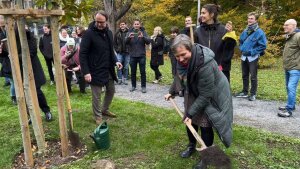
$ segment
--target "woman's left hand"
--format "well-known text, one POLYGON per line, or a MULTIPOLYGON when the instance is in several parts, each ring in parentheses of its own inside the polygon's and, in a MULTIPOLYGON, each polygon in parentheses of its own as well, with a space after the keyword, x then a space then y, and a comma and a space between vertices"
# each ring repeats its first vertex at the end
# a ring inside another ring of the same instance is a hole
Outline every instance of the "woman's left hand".
POLYGON ((185 124, 190 124, 191 126, 192 122, 192 119, 191 119, 187 117, 186 117, 184 121, 185 124))

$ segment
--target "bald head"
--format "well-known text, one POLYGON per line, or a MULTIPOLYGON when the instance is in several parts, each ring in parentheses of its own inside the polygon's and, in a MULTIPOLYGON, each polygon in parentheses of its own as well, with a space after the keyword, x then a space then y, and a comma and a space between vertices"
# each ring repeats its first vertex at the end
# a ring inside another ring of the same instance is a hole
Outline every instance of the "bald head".
POLYGON ((296 30, 297 26, 297 23, 295 19, 291 19, 287 20, 284 24, 283 29, 284 27, 284 32, 287 34, 291 34, 292 33, 296 30))

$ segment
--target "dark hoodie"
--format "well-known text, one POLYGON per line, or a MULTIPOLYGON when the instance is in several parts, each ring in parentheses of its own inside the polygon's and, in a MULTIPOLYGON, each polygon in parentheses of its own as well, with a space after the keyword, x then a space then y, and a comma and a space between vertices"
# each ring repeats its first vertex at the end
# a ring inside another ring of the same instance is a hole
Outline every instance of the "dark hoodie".
POLYGON ((116 82, 117 80, 114 67, 117 61, 114 51, 113 46, 113 38, 112 33, 107 27, 103 30, 99 30, 95 25, 95 21, 90 24, 88 29, 83 36, 80 46, 80 54, 79 56, 80 60, 80 64, 82 71, 83 75, 91 74, 92 78, 91 84, 94 85, 102 86, 108 83, 109 79, 109 73, 116 82))
POLYGON ((197 43, 206 47, 210 48, 215 54, 215 59, 218 65, 220 65, 222 61, 223 57, 223 47, 222 38, 226 33, 226 31, 225 26, 217 22, 215 23, 210 25, 203 23, 198 27, 194 33, 195 44, 196 43, 197 43))
POLYGON ((150 44, 151 40, 148 36, 144 28, 142 26, 139 31, 141 31, 143 35, 143 38, 141 38, 137 37, 137 34, 134 38, 130 38, 129 35, 130 33, 134 32, 134 30, 133 28, 129 30, 126 36, 126 44, 130 45, 129 46, 129 51, 130 57, 145 57, 146 55, 146 51, 145 46, 146 44, 150 44))
POLYGON ((49 34, 44 34, 40 39, 39 44, 39 48, 41 52, 45 58, 46 59, 53 59, 53 54, 52 39, 51 32, 50 30, 49 34))

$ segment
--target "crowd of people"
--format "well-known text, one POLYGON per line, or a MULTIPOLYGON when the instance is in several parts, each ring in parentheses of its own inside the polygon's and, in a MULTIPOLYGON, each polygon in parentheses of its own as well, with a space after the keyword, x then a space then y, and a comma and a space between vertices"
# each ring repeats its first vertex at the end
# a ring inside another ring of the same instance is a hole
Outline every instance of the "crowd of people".
MULTIPOLYGON (((175 96, 184 97, 185 115, 183 121, 191 124, 197 132, 200 128, 202 138, 207 147, 213 145, 214 139, 214 128, 224 145, 228 148, 232 141, 232 129, 233 113, 232 96, 230 88, 230 80, 231 60, 234 54, 234 48, 238 45, 241 52, 241 61, 243 89, 234 96, 238 98, 246 98, 250 101, 256 101, 258 83, 257 76, 259 59, 263 56, 267 45, 267 39, 265 34, 258 24, 259 15, 253 11, 247 15, 247 26, 238 38, 234 30, 234 24, 228 20, 224 26, 218 19, 220 7, 213 4, 206 4, 202 8, 198 26, 193 26, 191 16, 185 17, 185 26, 181 31, 175 26, 171 28, 169 37, 170 47, 168 51, 172 68, 171 72, 160 72, 159 67, 164 64, 165 36, 161 27, 156 26, 153 31, 153 35, 149 36, 144 28, 141 21, 135 18, 130 29, 125 21, 119 21, 119 28, 114 35, 107 25, 108 15, 103 11, 98 11, 94 16, 94 21, 90 23, 87 29, 79 25, 69 36, 65 28, 61 28, 59 33, 61 52, 61 60, 66 76, 68 91, 72 93, 72 79, 76 77, 81 93, 86 93, 86 86, 90 85, 92 96, 92 107, 96 124, 102 123, 102 116, 117 117, 109 108, 115 94, 115 85, 128 85, 129 71, 131 82, 130 92, 137 92, 137 66, 139 65, 141 84, 141 92, 146 94, 146 47, 150 45, 151 55, 150 66, 155 75, 153 83, 157 84, 162 80, 163 74, 172 73, 174 81, 170 88, 169 93, 165 95, 166 101, 175 96), (101 101, 102 90, 105 86, 105 98, 101 101), (249 77, 251 88, 249 92, 249 77)), ((297 22, 293 19, 288 19, 283 26, 286 34, 286 42, 283 54, 283 63, 285 72, 287 96, 288 96, 286 106, 279 107, 278 117, 290 117, 295 109, 296 97, 296 92, 300 75, 300 32, 297 28, 297 22)), ((33 69, 36 80, 36 88, 40 106, 48 122, 53 118, 41 87, 46 81, 37 56, 37 48, 34 44, 35 40, 27 30, 28 43, 31 50, 30 54, 36 64, 33 69)), ((0 17, 1 59, 2 66, 0 75, 6 78, 6 84, 11 83, 10 93, 13 104, 17 104, 10 65, 9 52, 6 48, 3 40, 6 36, 3 17, 0 17)), ((46 61, 51 85, 55 83, 55 75, 53 71, 53 56, 51 32, 50 25, 46 23, 43 27, 44 34, 39 41, 39 48, 46 61)), ((181 153, 181 157, 188 158, 196 151, 196 140, 188 128, 186 130, 189 142, 187 149, 181 153)), ((197 166, 201 168, 201 161, 197 166)))

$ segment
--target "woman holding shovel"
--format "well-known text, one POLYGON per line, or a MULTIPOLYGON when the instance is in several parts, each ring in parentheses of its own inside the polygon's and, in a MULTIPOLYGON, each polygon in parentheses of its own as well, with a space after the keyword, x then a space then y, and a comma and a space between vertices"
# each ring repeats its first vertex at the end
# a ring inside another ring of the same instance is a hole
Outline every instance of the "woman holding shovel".
MULTIPOLYGON (((198 130, 198 126, 200 126, 201 133, 201 137, 207 147, 212 146, 214 138, 213 127, 215 128, 221 140, 226 147, 229 147, 232 141, 232 124, 233 116, 232 99, 228 81, 222 72, 218 68, 218 66, 214 59, 214 53, 209 48, 196 44, 193 45, 189 37, 182 34, 176 37, 170 49, 174 52, 177 62, 177 76, 172 85, 169 91, 169 94, 165 95, 165 99, 168 100, 175 95, 176 91, 175 87, 175 81, 178 80, 183 84, 185 92, 184 93, 184 99, 185 115, 182 120, 186 123, 191 123, 197 132, 198 130)), ((195 152, 196 140, 187 127, 187 132, 189 140, 188 149, 181 153, 181 157, 185 158, 190 157, 193 152, 195 152)), ((200 161, 199 165, 201 165, 200 161)))

